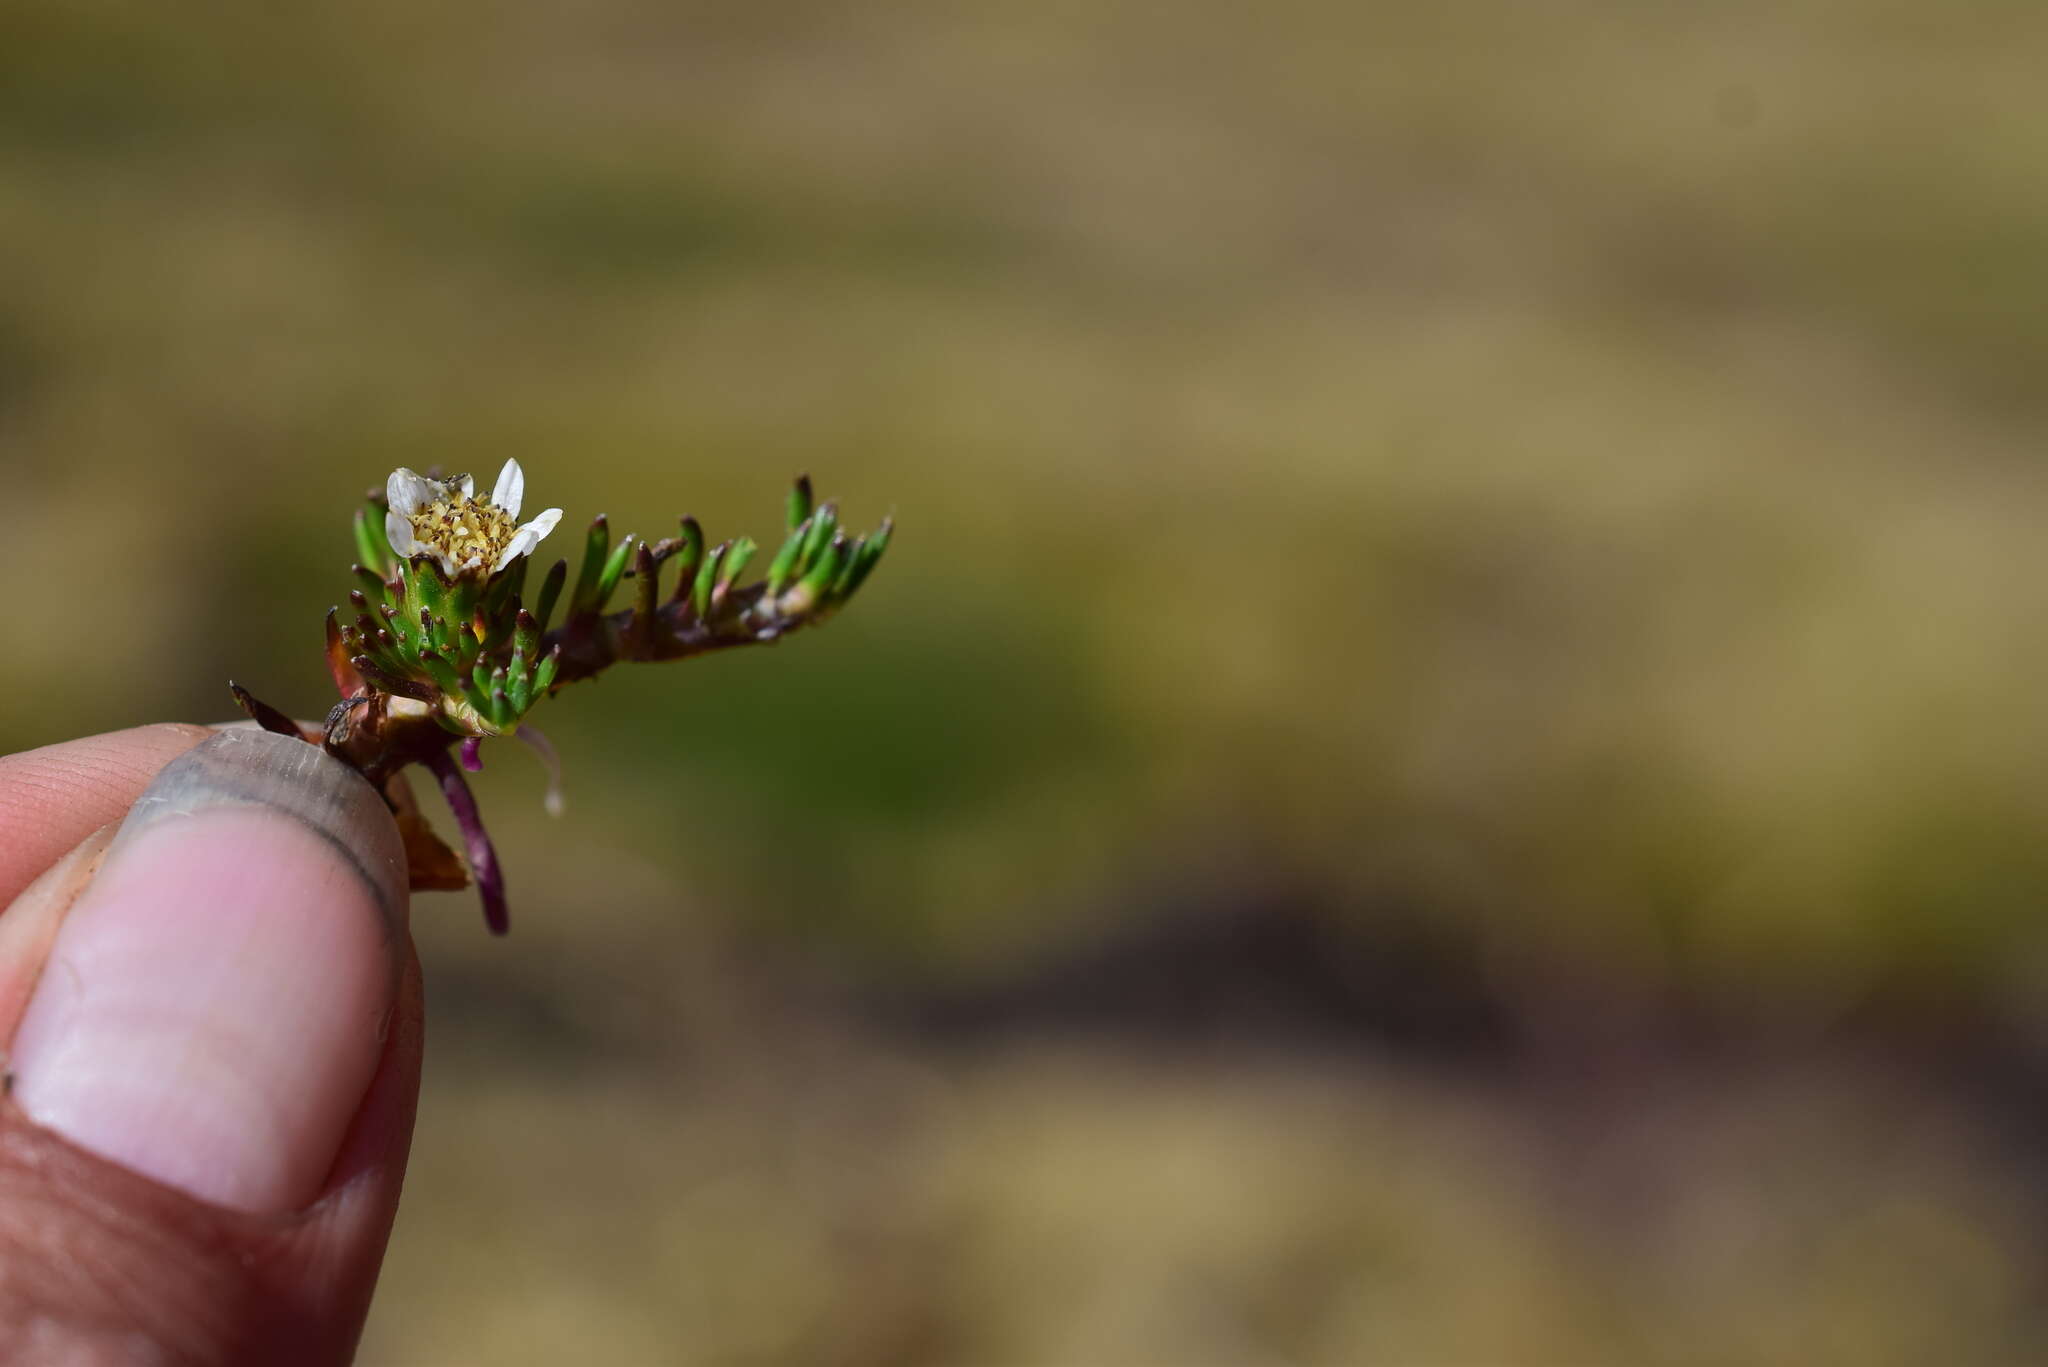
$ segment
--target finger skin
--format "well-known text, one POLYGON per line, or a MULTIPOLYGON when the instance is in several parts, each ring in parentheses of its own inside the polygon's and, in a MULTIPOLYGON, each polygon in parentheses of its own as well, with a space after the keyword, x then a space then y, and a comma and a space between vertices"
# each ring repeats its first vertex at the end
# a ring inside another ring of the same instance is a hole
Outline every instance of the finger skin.
MULTIPOLYGON (((416 1111, 423 1033, 422 986, 417 956, 406 934, 394 1007, 378 1065, 319 1195, 305 1210, 278 1216, 232 1211, 194 1199, 95 1156, 36 1126, 12 1100, 0 1095, 0 1363, 347 1363, 353 1355, 396 1213, 416 1111)), ((123 816, 162 766, 215 733, 206 727, 161 724, 0 757, 0 907, 49 869, 36 919, 61 919, 90 869, 88 837, 123 816), (82 865, 74 879, 52 869, 68 852, 82 865)), ((0 973, 32 983, 51 939, 49 926, 7 928, 18 905, 0 917, 0 973)))
POLYGON ((163 765, 213 734, 209 727, 167 722, 105 734, 0 757, 0 906, 7 905, 45 870, 97 828, 120 820, 163 765))
POLYGON ((93 878, 118 828, 113 822, 98 829, 44 872, 0 916, 0 1040, 11 1040, 32 995, 57 934, 73 903, 93 878))
POLYGON ((82 1147, 211 1202, 251 1211, 298 1210, 316 1195, 379 1061, 405 946, 406 882, 402 840, 384 799, 349 766, 298 739, 246 728, 221 731, 166 765, 132 808, 95 876, 64 917, 10 1048, 15 1099, 32 1118, 82 1147))
POLYGON ((195 1364, 346 1364, 358 1340, 400 1195, 416 1106, 423 1030, 421 981, 417 957, 409 952, 383 1057, 319 1200, 305 1211, 285 1216, 255 1216, 207 1205, 97 1158, 36 1127, 10 1102, 0 1102, 0 1362, 136 1362, 195 1364))

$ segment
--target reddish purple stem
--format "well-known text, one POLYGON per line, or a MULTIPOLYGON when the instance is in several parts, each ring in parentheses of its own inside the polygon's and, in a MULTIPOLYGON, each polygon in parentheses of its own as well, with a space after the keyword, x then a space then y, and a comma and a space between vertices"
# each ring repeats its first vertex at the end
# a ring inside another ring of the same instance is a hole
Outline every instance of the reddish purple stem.
POLYGON ((471 773, 482 772, 483 766, 480 751, 481 737, 472 736, 464 740, 460 748, 460 761, 463 768, 471 773))
POLYGON ((483 904, 487 925, 491 933, 502 936, 509 928, 509 915, 503 879, 493 844, 485 828, 474 798, 455 760, 443 749, 429 753, 424 762, 440 781, 443 794, 463 835, 469 860, 483 904))

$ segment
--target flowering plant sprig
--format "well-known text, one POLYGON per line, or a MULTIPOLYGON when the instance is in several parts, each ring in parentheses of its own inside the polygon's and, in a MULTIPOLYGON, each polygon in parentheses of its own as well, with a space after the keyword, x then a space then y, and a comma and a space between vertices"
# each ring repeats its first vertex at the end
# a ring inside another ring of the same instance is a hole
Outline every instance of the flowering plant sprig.
MULTIPOLYGON (((878 563, 892 535, 888 519, 871 535, 849 536, 831 503, 814 507, 809 478, 798 478, 786 503, 786 535, 761 581, 741 583, 759 548, 746 536, 709 547, 695 518, 682 518, 678 535, 651 542, 628 533, 614 543, 603 515, 590 524, 573 587, 567 559, 557 560, 528 599, 528 570, 532 552, 560 523, 556 507, 520 524, 525 481, 518 461, 507 460, 489 497, 478 498, 471 476, 444 479, 400 468, 354 517, 358 557, 347 611, 331 609, 326 622, 326 660, 340 697, 318 741, 387 794, 406 834, 416 888, 462 886, 460 865, 425 829, 390 779, 411 763, 434 772, 456 818, 492 931, 508 927, 503 875, 462 771, 480 769, 482 741, 514 736, 535 746, 554 771, 553 750, 525 719, 544 697, 623 661, 667 661, 740 645, 772 642, 800 627, 822 623, 849 601, 878 563), (631 581, 631 602, 614 613, 608 604, 625 581, 631 581), (662 580, 674 565, 673 590, 664 595, 662 580)), ((302 735, 288 716, 231 685, 243 708, 267 729, 302 735)), ((558 810, 557 789, 550 783, 550 810, 558 810)))

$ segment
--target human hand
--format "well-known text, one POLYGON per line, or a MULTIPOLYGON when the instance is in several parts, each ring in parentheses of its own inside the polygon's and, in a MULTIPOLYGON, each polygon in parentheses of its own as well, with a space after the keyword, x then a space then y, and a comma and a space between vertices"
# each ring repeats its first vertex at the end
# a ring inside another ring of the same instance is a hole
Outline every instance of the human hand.
POLYGON ((421 977, 409 934, 406 865, 398 831, 381 798, 351 770, 308 744, 258 731, 162 725, 99 736, 0 758, 0 1041, 10 1040, 0 1117, 0 1359, 9 1362, 342 1363, 352 1356, 395 1214, 414 1120, 421 1059, 421 977))

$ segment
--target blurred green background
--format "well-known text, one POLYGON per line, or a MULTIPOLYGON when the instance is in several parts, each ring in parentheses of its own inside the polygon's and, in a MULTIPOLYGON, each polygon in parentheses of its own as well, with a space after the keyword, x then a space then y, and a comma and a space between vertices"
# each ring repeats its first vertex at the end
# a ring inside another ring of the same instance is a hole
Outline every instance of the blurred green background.
POLYGON ((478 782, 513 882, 515 933, 489 941, 470 894, 419 899, 431 1053, 407 1202, 362 1353, 365 1363, 1413 1365, 2029 1362, 2048 1338, 2047 712, 2048 476, 2048 9, 2014 0, 1369 5, 452 3, 202 7, 0 0, 0 567, 11 587, 0 750, 156 719, 224 717, 228 676, 302 716, 328 705, 319 618, 347 590, 352 503, 394 465, 528 469, 530 503, 660 536, 689 511, 715 536, 773 534, 786 481, 804 469, 863 526, 895 512, 899 541, 849 613, 776 649, 608 675, 542 715, 568 762, 568 814, 549 822, 531 758, 507 746, 478 782))

